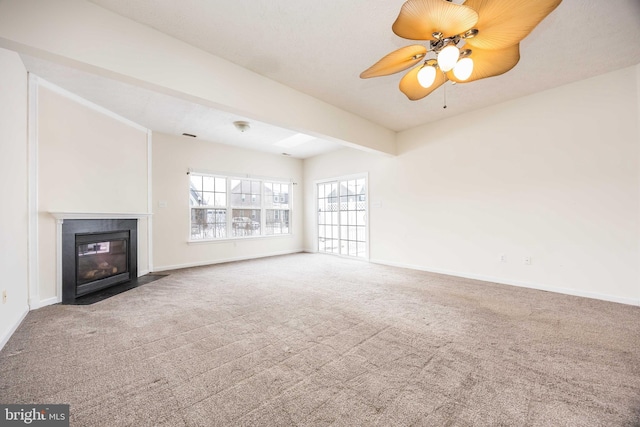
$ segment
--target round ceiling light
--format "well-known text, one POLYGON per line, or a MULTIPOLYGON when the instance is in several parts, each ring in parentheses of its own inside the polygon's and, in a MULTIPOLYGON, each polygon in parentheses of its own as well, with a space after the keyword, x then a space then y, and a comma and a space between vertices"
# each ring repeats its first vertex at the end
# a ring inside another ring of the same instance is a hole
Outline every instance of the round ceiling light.
POLYGON ((239 131, 244 133, 250 129, 250 125, 249 122, 245 121, 234 121, 233 124, 239 131))

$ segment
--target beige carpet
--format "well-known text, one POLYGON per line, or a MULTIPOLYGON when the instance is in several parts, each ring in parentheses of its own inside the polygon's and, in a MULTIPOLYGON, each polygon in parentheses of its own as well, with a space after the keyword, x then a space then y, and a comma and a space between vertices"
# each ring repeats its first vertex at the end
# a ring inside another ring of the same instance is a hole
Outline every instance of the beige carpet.
POLYGON ((640 426, 640 308, 630 306, 377 265, 325 255, 301 254, 171 272, 170 276, 89 306, 50 306, 31 312, 0 354, 0 403, 70 403, 73 426, 374 426, 501 426, 640 426))

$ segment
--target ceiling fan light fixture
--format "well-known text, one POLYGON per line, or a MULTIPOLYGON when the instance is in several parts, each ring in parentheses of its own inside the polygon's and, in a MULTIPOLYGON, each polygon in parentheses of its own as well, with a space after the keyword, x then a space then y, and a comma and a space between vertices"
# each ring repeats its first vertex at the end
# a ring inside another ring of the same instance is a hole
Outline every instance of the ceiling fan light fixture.
POLYGON ((469 57, 465 57, 460 59, 457 63, 453 69, 453 73, 455 77, 459 80, 464 81, 468 79, 471 75, 473 71, 473 65, 474 67, 473 60, 469 57))
POLYGON ((417 75, 418 82, 424 89, 428 88, 432 86, 435 80, 436 76, 436 69, 434 66, 425 64, 418 72, 417 75))
POLYGON ((446 82, 471 82, 500 75, 514 68, 520 59, 520 42, 563 1, 560 0, 442 0, 406 0, 391 28, 396 35, 411 40, 420 40, 426 42, 426 46, 416 44, 398 49, 384 57, 370 68, 361 73, 360 78, 385 76, 411 68, 401 79, 399 85, 400 91, 413 101, 424 98, 446 82), (425 61, 423 66, 417 65, 429 54, 435 57, 425 61), (461 50, 456 46, 462 44, 461 50))
POLYGON ((443 72, 447 72, 454 68, 459 59, 460 53, 459 49, 453 44, 450 44, 445 47, 439 52, 437 57, 438 65, 443 72))

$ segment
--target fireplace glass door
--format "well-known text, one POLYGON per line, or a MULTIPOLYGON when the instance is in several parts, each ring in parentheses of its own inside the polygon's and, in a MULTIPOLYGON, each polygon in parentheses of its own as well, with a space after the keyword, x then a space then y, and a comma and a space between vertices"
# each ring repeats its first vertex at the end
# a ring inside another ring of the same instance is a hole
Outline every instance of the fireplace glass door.
POLYGON ((123 274, 128 276, 129 269, 128 260, 128 249, 129 232, 116 232, 115 233, 76 235, 76 279, 77 295, 83 294, 112 283, 115 278, 121 279, 123 274))

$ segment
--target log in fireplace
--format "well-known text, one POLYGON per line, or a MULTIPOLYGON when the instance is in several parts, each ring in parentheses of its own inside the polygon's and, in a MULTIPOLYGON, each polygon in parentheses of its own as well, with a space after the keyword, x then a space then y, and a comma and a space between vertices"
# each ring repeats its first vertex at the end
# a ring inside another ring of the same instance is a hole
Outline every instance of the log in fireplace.
POLYGON ((62 304, 73 304, 77 298, 137 278, 137 219, 74 219, 65 221, 62 225, 62 304))

